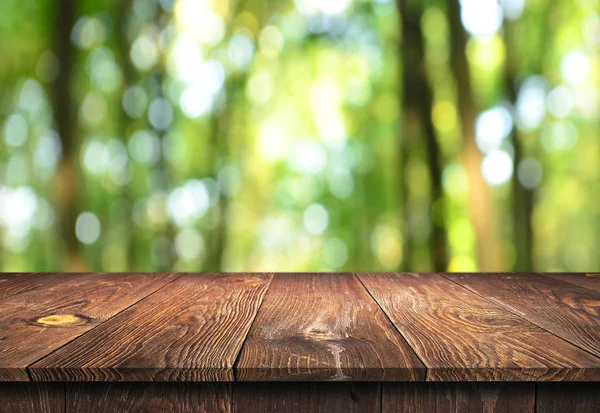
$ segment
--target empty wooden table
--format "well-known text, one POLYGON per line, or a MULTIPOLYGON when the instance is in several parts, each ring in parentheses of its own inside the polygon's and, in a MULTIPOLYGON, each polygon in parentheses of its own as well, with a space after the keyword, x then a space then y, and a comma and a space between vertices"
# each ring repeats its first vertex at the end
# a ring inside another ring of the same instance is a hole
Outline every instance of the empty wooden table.
POLYGON ((242 412, 600 412, 600 274, 482 274, 394 273, 323 274, 209 273, 29 274, 0 274, 0 413, 9 412, 242 412))

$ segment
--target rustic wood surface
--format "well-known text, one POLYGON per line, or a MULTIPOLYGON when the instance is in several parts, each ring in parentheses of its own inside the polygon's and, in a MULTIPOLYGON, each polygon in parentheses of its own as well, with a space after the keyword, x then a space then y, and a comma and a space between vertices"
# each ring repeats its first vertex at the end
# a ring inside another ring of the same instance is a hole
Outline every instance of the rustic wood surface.
POLYGON ((501 307, 486 300, 437 274, 390 273, 386 274, 360 274, 359 277, 427 367, 427 381, 454 381, 459 380, 492 381, 523 380, 528 381, 581 380, 600 380, 599 359, 538 327, 501 307))
POLYGON ((455 281, 488 300, 498 304, 536 325, 593 354, 600 357, 600 292, 578 286, 568 282, 538 274, 449 274, 445 276, 455 281))
POLYGON ((0 413, 65 413, 65 383, 0 383, 0 413))
POLYGON ((565 281, 578 286, 593 290, 593 291, 600 292, 600 273, 545 273, 544 275, 558 280, 565 281))
POLYGON ((0 381, 216 381, 220 380, 255 381, 458 381, 600 381, 600 278, 583 274, 402 274, 149 274, 0 274, 0 381))
POLYGON ((282 382, 276 383, 235 383, 233 393, 233 413, 295 413, 304 412, 343 413, 372 413, 381 411, 381 383, 355 382, 282 382))
POLYGON ((353 274, 276 274, 241 352, 236 368, 238 378, 242 381, 273 380, 350 380, 360 381, 401 380, 421 380, 425 377, 423 365, 353 274))
POLYGON ((77 337, 99 325, 103 322, 157 290, 174 279, 175 275, 163 274, 130 274, 82 274, 75 277, 55 277, 51 274, 45 275, 49 278, 44 283, 44 288, 36 289, 6 298, 0 300, 0 381, 29 381, 26 367, 77 337))
POLYGON ((12 296, 46 287, 51 286, 64 279, 72 278, 77 276, 77 274, 67 273, 58 273, 50 275, 46 273, 0 273, 0 299, 6 298, 12 296))
POLYGON ((234 380, 232 367, 260 305, 272 276, 268 274, 189 274, 183 276, 156 293, 85 335, 31 366, 30 371, 34 380, 110 381, 230 381, 234 380))
POLYGON ((228 413, 232 412, 231 389, 231 384, 225 383, 68 383, 66 392, 66 413, 210 413, 228 413))
POLYGON ((382 412, 389 413, 401 412, 406 413, 422 413, 426 412, 445 413, 535 413, 535 383, 384 383, 382 397, 382 412))
POLYGON ((536 385, 536 412, 541 413, 555 413, 559 412, 576 413, 585 413, 600 412, 600 385, 597 383, 540 383, 536 385))

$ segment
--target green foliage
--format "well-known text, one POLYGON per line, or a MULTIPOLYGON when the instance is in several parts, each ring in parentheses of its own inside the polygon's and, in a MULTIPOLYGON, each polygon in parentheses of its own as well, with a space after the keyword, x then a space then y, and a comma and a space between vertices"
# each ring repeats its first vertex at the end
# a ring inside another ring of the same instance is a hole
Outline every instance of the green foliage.
MULTIPOLYGON (((3 1, 0 5, 0 125, 0 269, 4 271, 99 270, 359 271, 434 270, 432 228, 442 228, 449 256, 447 270, 485 270, 477 260, 477 233, 472 220, 468 176, 470 172, 464 161, 464 140, 457 86, 450 66, 452 39, 446 1, 410 2, 410 12, 419 15, 425 63, 403 66, 401 56, 413 38, 403 38, 398 7, 390 0, 287 1, 229 0, 75 1, 77 11, 69 39, 60 37, 57 30, 64 4, 60 1, 3 1), (406 149, 411 116, 403 105, 405 72, 425 73, 433 97, 426 121, 435 131, 442 195, 436 198, 431 153, 422 131, 427 125, 416 126, 416 140, 406 149), (76 142, 74 159, 62 160, 55 116, 56 75, 69 69, 71 100, 60 103, 73 108, 72 126, 76 142), (66 179, 77 214, 73 223, 61 213, 66 179), (56 60, 57 48, 62 45, 74 50, 72 68, 56 60), (68 246, 61 231, 63 224, 77 233, 79 245, 68 246)), ((494 248, 501 252, 501 270, 589 271, 600 267, 597 247, 600 240, 600 143, 598 132, 600 117, 600 19, 596 1, 528 0, 521 11, 505 10, 503 22, 491 33, 479 33, 466 22, 469 37, 463 58, 468 62, 477 110, 477 139, 483 158, 481 170, 493 194, 488 224, 497 230, 494 248), (518 193, 533 201, 529 209, 514 208, 518 193), (527 250, 533 264, 526 268, 517 254, 519 247, 527 250), (518 227, 520 222, 530 223, 524 241, 518 227)), ((518 0, 501 3, 519 6, 518 0)))

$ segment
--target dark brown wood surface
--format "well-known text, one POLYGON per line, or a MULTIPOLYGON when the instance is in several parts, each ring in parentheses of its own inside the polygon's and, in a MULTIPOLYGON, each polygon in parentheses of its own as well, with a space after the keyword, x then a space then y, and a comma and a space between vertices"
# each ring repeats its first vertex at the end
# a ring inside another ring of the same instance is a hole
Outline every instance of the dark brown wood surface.
POLYGON ((34 380, 111 381, 230 381, 234 379, 232 367, 272 278, 271 274, 186 274, 147 299, 128 309, 112 319, 33 365, 29 369, 34 380))
POLYGON ((594 288, 599 278, 583 274, 281 274, 167 274, 60 274, 0 274, 0 381, 313 381, 459 381, 600 381, 600 293, 594 288))
POLYGON ((453 381, 458 380, 481 381, 505 381, 516 380, 535 381, 576 380, 600 380, 599 359, 532 324, 501 307, 486 300, 437 274, 359 274, 360 279, 427 367, 427 381, 453 381))
POLYGON ((66 398, 66 413, 225 413, 232 412, 231 393, 231 384, 227 383, 68 383, 66 398))
POLYGON ((550 277, 559 280, 568 282, 572 284, 598 292, 600 292, 600 273, 545 273, 544 276, 550 277))
POLYGON ((79 274, 67 273, 55 273, 51 274, 45 273, 0 273, 0 299, 1 299, 53 285, 62 280, 73 277, 75 277, 79 274))
POLYGON ((600 383, 538 383, 536 386, 536 412, 541 413, 555 413, 559 412, 574 413, 595 413, 600 412, 600 383))
POLYGON ((520 317, 593 354, 600 357, 600 293, 568 282, 538 274, 529 274, 518 273, 514 274, 450 274, 446 276, 486 299, 502 306, 520 317))
POLYGON ((424 376, 423 366, 405 341, 398 333, 355 276, 348 274, 276 274, 241 352, 236 368, 237 378, 242 381, 273 380, 422 380, 424 376))
POLYGON ((382 413, 521 413, 535 413, 535 383, 384 383, 382 397, 382 413))
POLYGON ((50 273, 47 278, 56 282, 45 281, 44 288, 26 292, 0 300, 0 381, 29 381, 26 367, 77 337, 88 331, 172 281, 175 276, 168 274, 130 274, 83 274, 76 277, 54 277, 50 273))
POLYGON ((65 383, 8 383, 0 382, 0 413, 65 413, 65 383))
POLYGON ((337 382, 298 382, 274 383, 236 383, 233 392, 234 396, 233 413, 307 413, 311 412, 336 413, 377 413, 381 411, 381 402, 380 383, 350 382, 341 383, 337 382))

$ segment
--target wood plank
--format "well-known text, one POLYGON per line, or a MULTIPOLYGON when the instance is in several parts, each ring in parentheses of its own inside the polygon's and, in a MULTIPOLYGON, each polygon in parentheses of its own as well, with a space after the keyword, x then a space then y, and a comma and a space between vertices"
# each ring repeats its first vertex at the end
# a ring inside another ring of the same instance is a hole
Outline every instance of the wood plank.
POLYGON ((0 299, 39 289, 50 285, 50 286, 69 278, 76 276, 76 274, 70 273, 0 273, 0 299))
POLYGON ((157 293, 35 364, 29 370, 34 380, 115 381, 229 381, 234 380, 232 367, 271 280, 271 274, 186 274, 157 293))
POLYGON ((554 413, 558 412, 581 413, 596 413, 600 412, 600 383, 540 383, 536 385, 536 409, 537 413, 554 413))
POLYGON ((316 380, 423 380, 425 368, 356 278, 350 274, 327 274, 276 274, 242 350, 236 368, 237 377, 241 381, 289 380, 293 381, 316 380))
POLYGON ((65 409, 65 383, 0 383, 0 413, 64 413, 65 409))
POLYGON ((593 291, 600 292, 600 273, 545 273, 542 275, 549 277, 562 281, 565 281, 593 291))
POLYGON ((600 378, 600 359, 595 357, 513 314, 500 306, 489 302, 437 274, 360 274, 359 277, 427 367, 427 381, 502 381, 521 380, 525 381, 592 380, 600 378))
POLYGON ((127 413, 158 412, 196 413, 200 412, 221 413, 231 413, 231 384, 227 383, 67 383, 67 394, 66 413, 96 413, 119 412, 127 413))
POLYGON ((0 300, 0 381, 28 381, 26 367, 32 363, 86 332, 155 291, 174 279, 174 275, 162 274, 84 274, 63 281, 46 285, 44 289, 34 290, 0 300))
POLYGON ((535 413, 535 383, 384 383, 382 389, 382 413, 468 413, 472 412, 491 413, 535 413))
POLYGON ((600 357, 600 293, 563 281, 544 276, 539 274, 511 273, 507 274, 449 274, 445 276, 464 286, 470 290, 508 309, 523 318, 593 354, 600 357))
POLYGON ((234 413, 287 413, 310 412, 337 413, 369 413, 380 412, 380 383, 322 382, 317 383, 307 382, 294 383, 290 382, 271 382, 269 383, 236 383, 234 387, 234 413))

